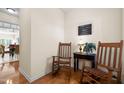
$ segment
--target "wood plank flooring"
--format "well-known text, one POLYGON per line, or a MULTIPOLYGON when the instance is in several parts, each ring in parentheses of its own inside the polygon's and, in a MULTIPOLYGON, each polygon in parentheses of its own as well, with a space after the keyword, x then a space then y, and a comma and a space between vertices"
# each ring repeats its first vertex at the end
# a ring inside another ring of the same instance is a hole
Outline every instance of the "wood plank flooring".
MULTIPOLYGON (((19 63, 18 61, 16 62, 11 62, 0 64, 0 84, 25 84, 29 83, 25 78, 19 71, 19 63)), ((80 79, 80 71, 76 72, 72 71, 74 70, 72 68, 71 74, 70 81, 68 81, 67 76, 68 73, 62 70, 59 71, 56 75, 57 76, 53 76, 51 73, 44 76, 33 82, 31 83, 34 84, 78 84, 80 79)))
POLYGON ((0 84, 23 84, 28 83, 28 82, 23 75, 19 72, 18 67, 19 69, 19 63, 17 60, 16 62, 12 62, 4 63, 0 64, 0 84))
POLYGON ((31 83, 36 84, 42 84, 40 83, 45 84, 79 84, 80 80, 80 71, 76 72, 73 71, 73 68, 71 71, 71 76, 69 81, 68 78, 68 71, 66 72, 62 70, 59 71, 56 75, 52 75, 51 73, 43 77, 42 77, 39 79, 31 83))

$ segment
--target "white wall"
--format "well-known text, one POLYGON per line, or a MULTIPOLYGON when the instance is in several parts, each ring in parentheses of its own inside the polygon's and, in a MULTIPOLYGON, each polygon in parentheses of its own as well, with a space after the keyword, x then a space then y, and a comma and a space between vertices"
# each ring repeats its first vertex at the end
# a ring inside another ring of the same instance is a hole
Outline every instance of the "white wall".
MULTIPOLYGON (((122 63, 122 82, 124 85, 124 48, 123 46, 123 50, 122 63)), ((122 38, 124 41, 124 8, 122 11, 122 38)), ((123 43, 123 45, 124 45, 124 44, 123 43)))
POLYGON ((124 41, 124 7, 122 10, 122 37, 124 41))
POLYGON ((30 15, 30 9, 25 8, 27 9, 21 8, 20 11, 19 19, 20 21, 20 42, 21 40, 20 45, 20 66, 19 64, 20 68, 20 71, 24 74, 26 78, 30 81, 31 73, 31 60, 30 62, 31 58, 31 30, 30 15))
POLYGON ((0 12, 0 21, 3 21, 16 24, 19 24, 19 20, 18 17, 11 15, 5 14, 7 13, 0 12))
POLYGON ((77 51, 77 42, 78 44, 79 40, 82 40, 84 42, 93 42, 97 43, 99 41, 117 41, 121 39, 122 38, 121 34, 122 28, 121 20, 122 16, 121 13, 121 9, 87 9, 83 8, 81 9, 74 9, 69 12, 68 11, 65 15, 65 40, 67 41, 71 41, 73 45, 73 51, 77 51), (88 23, 92 23, 93 28, 92 29, 92 35, 80 36, 78 36, 78 26, 81 25, 86 24, 88 23))
MULTIPOLYGON (((22 67, 20 68, 24 68, 27 72, 25 73, 30 73, 30 75, 29 80, 32 81, 39 78, 40 77, 45 75, 51 71, 52 70, 51 66, 52 60, 52 56, 57 55, 58 45, 58 44, 60 41, 64 41, 64 15, 62 11, 58 9, 21 9, 20 18, 22 31, 21 34, 21 56, 20 63, 22 67), (30 12, 30 13, 28 12, 29 10, 30 12)), ((23 71, 22 73, 24 73, 23 71)))
MULTIPOLYGON (((77 45, 80 40, 85 43, 86 42, 92 42, 97 43, 98 41, 109 42, 116 41, 120 41, 122 38, 122 9, 88 9, 82 8, 84 9, 71 9, 71 11, 65 13, 65 33, 64 31, 65 40, 66 42, 71 41, 73 45, 72 48, 73 49, 72 51, 74 52, 79 50, 77 45), (81 25, 87 24, 88 23, 92 23, 92 35, 78 36, 78 26, 81 25)), ((123 34, 124 34, 124 30, 123 29, 123 34)), ((124 73, 123 73, 123 77, 124 77, 124 73)), ((123 40, 124 38, 124 36, 123 35, 123 40)), ((124 64, 123 67, 124 69, 124 64)), ((122 71, 124 72, 124 70, 122 71)), ((124 78, 123 79, 124 82, 124 78)), ((81 64, 80 65, 81 67, 81 64)))
POLYGON ((58 9, 32 9, 31 16, 31 71, 32 79, 40 77, 45 75, 51 71, 52 70, 51 66, 52 67, 51 63, 52 61, 52 57, 53 55, 57 55, 58 45, 58 44, 60 41, 64 41, 64 16, 63 12, 58 9))

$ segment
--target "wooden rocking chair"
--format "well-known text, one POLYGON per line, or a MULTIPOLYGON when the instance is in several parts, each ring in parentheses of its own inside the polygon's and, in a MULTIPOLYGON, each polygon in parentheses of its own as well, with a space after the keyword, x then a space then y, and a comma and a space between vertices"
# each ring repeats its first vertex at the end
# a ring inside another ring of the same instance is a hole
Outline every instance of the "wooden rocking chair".
POLYGON ((97 83, 95 84, 100 83, 121 83, 121 79, 122 63, 122 53, 123 41, 121 40, 120 42, 112 43, 103 43, 99 42, 98 45, 98 47, 96 59, 96 68, 85 67, 85 65, 82 70, 81 83, 94 83, 92 84, 97 83))
POLYGON ((71 43, 61 43, 60 41, 59 45, 59 49, 58 56, 53 56, 53 58, 52 71, 53 75, 58 72, 59 69, 61 68, 65 68, 66 69, 67 68, 69 72, 68 76, 69 74, 69 78, 67 79, 70 79, 71 71, 71 43))

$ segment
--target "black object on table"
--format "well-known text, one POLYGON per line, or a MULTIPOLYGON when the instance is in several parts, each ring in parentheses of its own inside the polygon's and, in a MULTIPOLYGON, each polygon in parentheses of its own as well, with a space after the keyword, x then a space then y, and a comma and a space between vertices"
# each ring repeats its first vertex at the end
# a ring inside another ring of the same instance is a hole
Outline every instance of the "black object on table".
POLYGON ((92 63, 92 68, 95 68, 95 64, 96 54, 91 53, 91 54, 84 53, 80 52, 75 52, 74 54, 73 52, 74 60, 74 71, 78 70, 79 66, 79 59, 86 59, 92 61, 92 62, 91 65, 92 63))

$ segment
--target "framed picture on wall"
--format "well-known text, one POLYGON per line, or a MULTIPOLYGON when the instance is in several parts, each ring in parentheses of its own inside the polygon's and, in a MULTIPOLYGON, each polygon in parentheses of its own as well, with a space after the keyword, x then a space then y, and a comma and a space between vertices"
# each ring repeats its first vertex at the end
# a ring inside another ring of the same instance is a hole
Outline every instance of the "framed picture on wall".
POLYGON ((81 35, 91 35, 92 33, 92 24, 87 24, 79 26, 78 27, 78 33, 79 37, 81 35))

